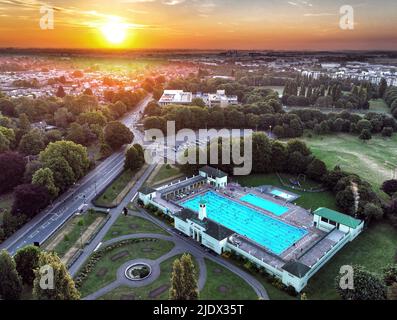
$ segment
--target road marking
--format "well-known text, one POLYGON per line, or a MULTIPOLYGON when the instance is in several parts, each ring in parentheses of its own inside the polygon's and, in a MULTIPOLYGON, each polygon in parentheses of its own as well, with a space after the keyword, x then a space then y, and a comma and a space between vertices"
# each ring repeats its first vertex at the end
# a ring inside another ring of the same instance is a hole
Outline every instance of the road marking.
POLYGON ((92 251, 95 252, 99 249, 102 244, 102 242, 101 242, 95 247, 96 248, 92 251))

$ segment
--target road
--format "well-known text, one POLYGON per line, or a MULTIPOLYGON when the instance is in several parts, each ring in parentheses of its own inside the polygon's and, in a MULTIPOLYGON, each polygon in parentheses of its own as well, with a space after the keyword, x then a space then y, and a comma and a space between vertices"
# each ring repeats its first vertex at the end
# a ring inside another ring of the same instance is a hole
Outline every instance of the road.
MULTIPOLYGON (((73 187, 67 192, 60 197, 57 201, 26 224, 9 238, 0 245, 0 249, 6 249, 13 255, 20 248, 35 242, 42 243, 52 235, 70 218, 75 214, 82 205, 89 204, 94 197, 114 178, 123 170, 126 146, 119 151, 113 154, 98 165, 73 187)), ((126 115, 121 121, 123 123, 131 129, 135 136, 134 143, 143 143, 143 135, 135 126, 140 118, 140 113, 152 99, 151 94, 142 100, 134 111, 126 115)), ((146 173, 153 169, 150 165, 146 173)))

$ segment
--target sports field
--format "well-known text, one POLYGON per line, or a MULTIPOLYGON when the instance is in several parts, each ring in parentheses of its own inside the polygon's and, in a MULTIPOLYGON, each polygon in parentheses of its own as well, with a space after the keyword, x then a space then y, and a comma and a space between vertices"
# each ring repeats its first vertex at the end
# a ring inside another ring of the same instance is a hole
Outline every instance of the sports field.
POLYGON ((325 162, 328 168, 332 168, 338 164, 343 170, 355 173, 372 184, 376 192, 382 193, 379 189, 384 180, 393 178, 393 173, 397 166, 397 134, 390 138, 384 138, 379 135, 374 136, 370 141, 363 143, 357 136, 345 134, 336 134, 338 135, 316 136, 309 138, 307 137, 303 139, 308 145, 312 151, 317 157, 325 162))

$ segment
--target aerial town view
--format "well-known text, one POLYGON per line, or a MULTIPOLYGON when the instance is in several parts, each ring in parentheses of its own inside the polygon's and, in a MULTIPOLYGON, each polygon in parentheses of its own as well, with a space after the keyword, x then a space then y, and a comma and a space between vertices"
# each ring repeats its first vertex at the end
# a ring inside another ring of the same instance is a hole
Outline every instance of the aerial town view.
POLYGON ((199 316, 243 316, 250 300, 260 307, 272 300, 303 304, 302 300, 397 300, 397 34, 397 1, 372 1, 284 1, 190 0, 76 1, 0 0, 0 302, 35 300, 81 300, 114 301, 127 300, 136 307, 143 300, 151 302, 149 316, 184 318, 199 316), (176 301, 201 303, 202 311, 171 305, 176 301))

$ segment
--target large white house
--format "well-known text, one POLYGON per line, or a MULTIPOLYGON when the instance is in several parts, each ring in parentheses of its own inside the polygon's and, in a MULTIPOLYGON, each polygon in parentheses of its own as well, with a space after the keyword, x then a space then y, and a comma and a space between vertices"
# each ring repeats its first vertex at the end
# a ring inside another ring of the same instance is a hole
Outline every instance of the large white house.
POLYGON ((185 92, 182 90, 165 90, 162 96, 159 101, 160 106, 164 106, 172 104, 181 105, 190 105, 194 98, 200 98, 203 100, 207 107, 216 107, 216 106, 224 108, 230 105, 238 105, 238 97, 234 95, 226 95, 225 90, 219 90, 215 93, 198 93, 194 94, 191 92, 185 92))
POLYGON ((176 229, 220 255, 229 252, 242 256, 281 280, 285 285, 294 287, 298 293, 306 286, 310 278, 345 245, 357 237, 363 230, 364 222, 336 211, 321 207, 312 213, 270 193, 264 193, 265 188, 243 188, 236 184, 229 184, 227 174, 215 168, 204 166, 197 175, 154 188, 146 187, 139 191, 139 198, 146 206, 151 205, 173 218, 176 229))

